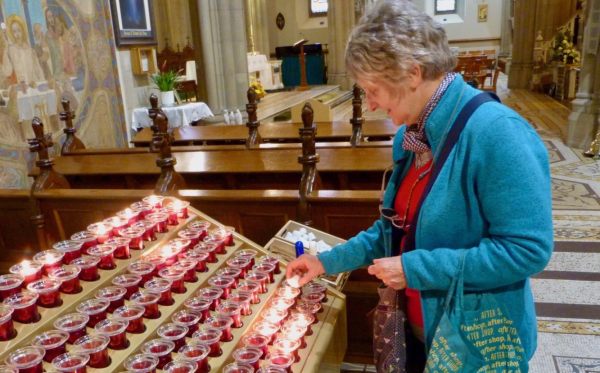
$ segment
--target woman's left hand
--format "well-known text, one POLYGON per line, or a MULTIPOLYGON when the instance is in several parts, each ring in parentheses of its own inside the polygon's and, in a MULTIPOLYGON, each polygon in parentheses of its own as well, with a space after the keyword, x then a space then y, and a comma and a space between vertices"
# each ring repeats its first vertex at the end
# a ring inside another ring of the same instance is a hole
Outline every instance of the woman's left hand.
POLYGON ((406 280, 400 256, 396 256, 392 257, 388 257, 374 260, 372 265, 368 266, 368 271, 370 274, 375 276, 384 282, 384 284, 396 290, 400 290, 406 288, 406 280))

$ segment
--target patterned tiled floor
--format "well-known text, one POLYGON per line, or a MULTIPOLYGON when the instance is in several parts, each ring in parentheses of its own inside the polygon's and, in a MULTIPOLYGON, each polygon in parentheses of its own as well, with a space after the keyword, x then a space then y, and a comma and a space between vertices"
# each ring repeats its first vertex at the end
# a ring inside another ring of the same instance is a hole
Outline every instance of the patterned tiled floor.
MULTIPOLYGON (((548 97, 521 90, 507 91, 505 77, 500 78, 498 93, 503 102, 523 115, 536 129, 542 138, 549 152, 552 178, 554 233, 556 243, 554 254, 546 270, 532 279, 532 283, 538 316, 538 347, 530 365, 530 373, 585 373, 600 372, 600 161, 582 157, 582 150, 569 148, 563 141, 567 131, 568 108, 548 97)), ((372 366, 344 365, 343 371, 375 371, 372 366)), ((375 112, 368 117, 378 117, 382 114, 375 112)))

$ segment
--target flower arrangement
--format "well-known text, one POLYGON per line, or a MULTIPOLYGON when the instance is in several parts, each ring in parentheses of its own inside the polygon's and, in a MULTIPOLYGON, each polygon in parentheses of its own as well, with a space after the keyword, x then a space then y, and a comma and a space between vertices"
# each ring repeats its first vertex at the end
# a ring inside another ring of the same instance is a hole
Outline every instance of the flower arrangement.
POLYGON ((554 40, 553 47, 553 60, 565 63, 580 63, 580 53, 575 47, 572 42, 572 37, 568 29, 565 31, 559 31, 554 40))
POLYGON ((254 81, 250 83, 250 87, 253 88, 257 95, 257 99, 259 99, 263 98, 266 94, 266 93, 260 81, 254 81))
POLYGON ((152 75, 151 78, 152 81, 161 92, 166 92, 175 90, 179 79, 181 75, 181 71, 167 70, 169 71, 160 71, 157 73, 152 75))

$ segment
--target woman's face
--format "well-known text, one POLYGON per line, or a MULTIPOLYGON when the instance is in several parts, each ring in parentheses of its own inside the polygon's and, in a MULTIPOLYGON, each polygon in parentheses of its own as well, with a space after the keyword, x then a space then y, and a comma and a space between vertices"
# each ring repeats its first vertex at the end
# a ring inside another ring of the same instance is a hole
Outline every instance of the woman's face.
POLYGON ((387 83, 377 80, 357 79, 357 83, 364 89, 368 109, 372 111, 379 109, 385 111, 395 124, 399 125, 404 124, 411 124, 417 121, 422 108, 419 102, 417 93, 412 82, 412 78, 410 76, 404 79, 393 88, 387 83))
POLYGON ((17 22, 13 22, 11 26, 11 31, 13 36, 16 43, 20 43, 22 40, 23 36, 23 32, 20 26, 17 22))

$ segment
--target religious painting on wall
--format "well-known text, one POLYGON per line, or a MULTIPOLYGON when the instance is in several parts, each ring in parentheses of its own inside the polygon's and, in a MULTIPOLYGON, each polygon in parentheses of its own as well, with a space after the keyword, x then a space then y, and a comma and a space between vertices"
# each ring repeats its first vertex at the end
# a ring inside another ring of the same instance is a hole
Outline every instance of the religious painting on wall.
POLYGON ((113 24, 117 46, 130 45, 144 45, 142 44, 156 45, 157 43, 154 25, 152 4, 152 0, 111 0, 111 5, 113 24))
POLYGON ((110 19, 106 18, 108 5, 100 1, 54 0, 0 0, 0 188, 27 187, 27 162, 31 160, 27 147, 27 139, 34 137, 31 125, 32 117, 39 117, 44 124, 44 132, 52 134, 58 147, 64 139, 59 114, 62 110, 61 99, 69 99, 71 108, 75 113, 74 124, 80 138, 89 146, 116 146, 124 143, 123 111, 119 99, 120 95, 115 60, 115 50, 110 28, 110 19))

